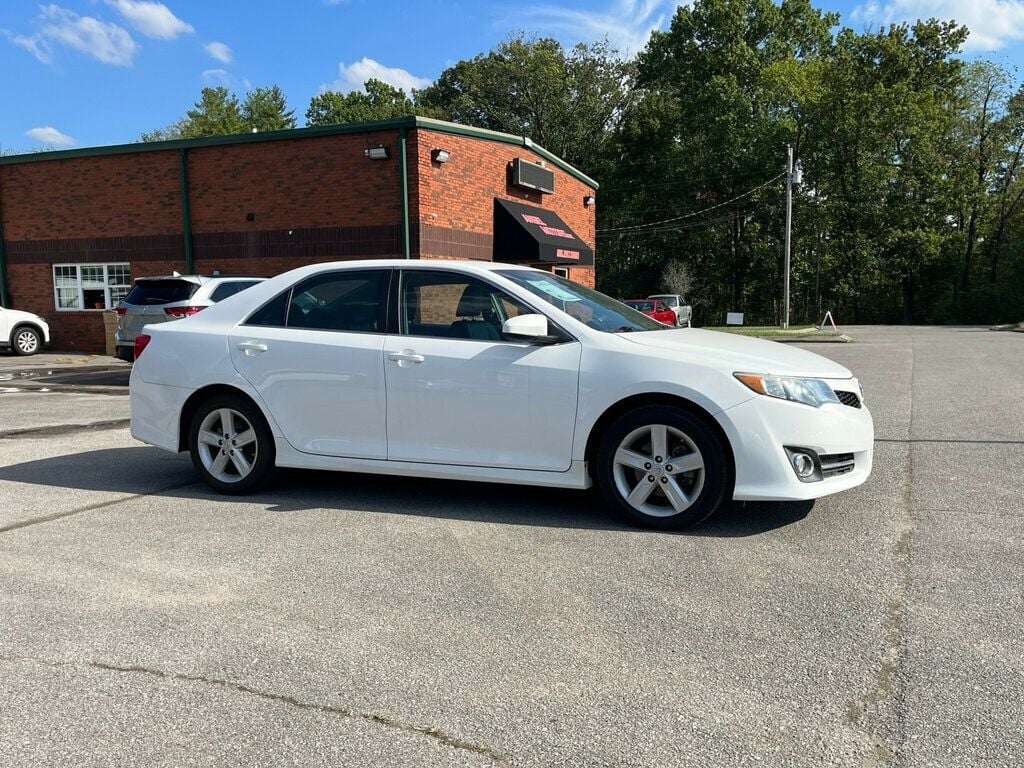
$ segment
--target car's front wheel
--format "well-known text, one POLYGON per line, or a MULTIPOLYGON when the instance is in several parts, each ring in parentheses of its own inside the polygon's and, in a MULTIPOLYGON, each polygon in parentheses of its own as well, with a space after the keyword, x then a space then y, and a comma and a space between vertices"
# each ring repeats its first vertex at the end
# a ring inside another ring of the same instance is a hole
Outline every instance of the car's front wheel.
POLYGON ((274 467, 275 451, 273 436, 262 414, 256 406, 242 396, 222 395, 210 399, 202 404, 192 419, 189 435, 190 454, 194 466, 205 482, 216 491, 227 494, 243 494, 253 492, 268 478, 274 467))
POLYGON ((603 436, 597 455, 594 479, 606 502, 621 515, 633 523, 659 529, 678 529, 696 525, 716 511, 726 499, 731 479, 725 448, 720 438, 703 419, 682 408, 658 405, 639 408, 620 417, 603 436))
POLYGON ((25 326, 16 329, 11 340, 11 346, 16 355, 25 356, 35 355, 41 349, 42 341, 41 336, 38 331, 31 327, 25 326))

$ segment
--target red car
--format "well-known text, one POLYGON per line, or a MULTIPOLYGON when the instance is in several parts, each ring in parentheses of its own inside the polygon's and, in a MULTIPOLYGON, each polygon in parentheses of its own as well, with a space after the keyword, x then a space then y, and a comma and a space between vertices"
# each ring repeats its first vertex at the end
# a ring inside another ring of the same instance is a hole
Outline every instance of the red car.
POLYGON ((666 325, 674 327, 677 323, 675 313, 666 305, 662 301, 649 299, 633 299, 629 300, 624 300, 623 303, 666 325))

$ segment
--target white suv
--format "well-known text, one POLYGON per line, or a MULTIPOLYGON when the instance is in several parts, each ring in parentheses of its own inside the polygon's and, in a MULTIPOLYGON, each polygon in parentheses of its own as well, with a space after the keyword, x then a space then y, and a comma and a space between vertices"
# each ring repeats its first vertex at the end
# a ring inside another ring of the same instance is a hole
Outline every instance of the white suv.
POLYGON ((26 356, 36 354, 50 340, 49 327, 45 320, 34 314, 22 311, 7 309, 0 305, 0 349, 10 348, 16 355, 26 356))
POLYGON ((186 275, 174 273, 170 276, 137 278, 133 287, 116 309, 118 316, 118 329, 115 336, 117 357, 129 362, 134 361, 135 339, 145 326, 191 316, 208 307, 262 281, 266 278, 186 275))

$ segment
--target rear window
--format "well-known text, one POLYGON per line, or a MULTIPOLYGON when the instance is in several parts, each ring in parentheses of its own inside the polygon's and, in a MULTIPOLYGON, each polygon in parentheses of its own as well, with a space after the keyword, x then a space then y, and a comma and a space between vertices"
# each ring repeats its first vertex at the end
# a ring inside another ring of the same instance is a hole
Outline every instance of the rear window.
POLYGON ((139 280, 125 298, 125 303, 136 305, 157 305, 188 300, 198 290, 198 285, 189 281, 168 279, 166 280, 139 280))
POLYGON ((644 311, 645 312, 654 310, 654 302, 636 301, 627 301, 626 304, 631 307, 640 311, 644 311))
POLYGON ((211 300, 216 303, 239 292, 255 285, 261 281, 233 281, 224 283, 215 288, 211 295, 211 300))

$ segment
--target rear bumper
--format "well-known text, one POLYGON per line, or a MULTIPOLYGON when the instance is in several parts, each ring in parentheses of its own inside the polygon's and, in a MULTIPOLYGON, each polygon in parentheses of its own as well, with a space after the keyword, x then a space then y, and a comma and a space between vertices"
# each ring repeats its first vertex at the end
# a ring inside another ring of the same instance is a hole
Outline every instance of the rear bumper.
POLYGON ((132 437, 142 442, 173 452, 177 453, 179 448, 180 415, 185 402, 193 391, 185 388, 147 383, 143 381, 136 366, 132 371, 129 388, 131 409, 130 429, 132 437))
POLYGON ((792 501, 813 499, 852 488, 863 483, 870 475, 873 459, 873 420, 867 407, 856 408, 838 404, 830 404, 818 408, 762 396, 758 396, 719 414, 718 419, 733 446, 736 467, 735 500, 792 501), (802 482, 796 475, 785 450, 785 446, 809 449, 820 455, 853 454, 853 469, 845 473, 813 482, 802 482))

